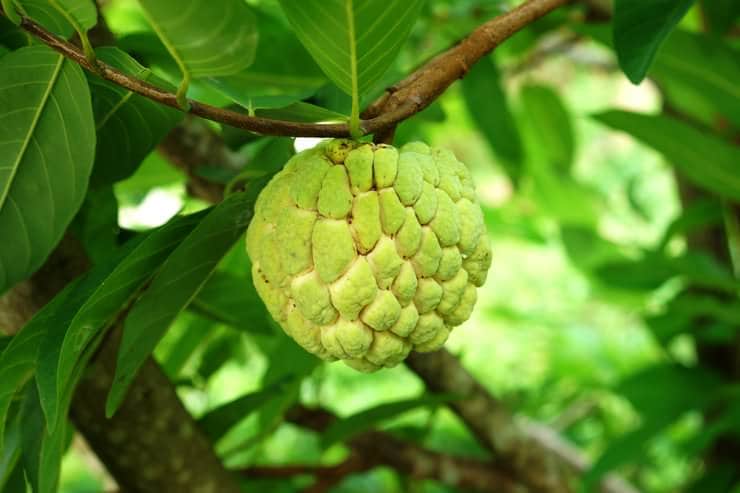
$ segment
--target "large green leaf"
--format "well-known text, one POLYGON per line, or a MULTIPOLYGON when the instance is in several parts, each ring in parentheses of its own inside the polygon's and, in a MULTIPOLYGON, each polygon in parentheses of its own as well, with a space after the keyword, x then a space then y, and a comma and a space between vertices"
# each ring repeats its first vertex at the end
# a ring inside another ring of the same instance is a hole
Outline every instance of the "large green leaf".
POLYGON ((74 388, 73 377, 77 368, 83 363, 83 355, 101 332, 131 300, 140 288, 157 270, 176 246, 190 233, 203 218, 203 212, 173 220, 166 225, 148 234, 131 241, 116 255, 93 269, 70 291, 65 302, 55 315, 57 331, 47 335, 42 347, 43 358, 39 361, 36 378, 39 386, 40 401, 47 419, 48 427, 53 430, 63 403, 74 388))
POLYGON ((169 256, 147 290, 136 303, 126 319, 117 362, 116 375, 108 399, 106 410, 110 416, 121 403, 128 387, 140 366, 151 353, 174 319, 191 301, 207 280, 220 260, 243 234, 252 216, 253 206, 259 187, 250 187, 250 191, 233 194, 212 210, 169 256))
POLYGON ((47 47, 35 46, 21 49, 0 58, 0 185, 0 230, 5 238, 14 240, 0 242, 0 292, 34 272, 43 262, 58 242, 83 201, 94 157, 94 127, 88 87, 80 67, 47 47))
POLYGON ((707 119, 711 122, 717 115, 722 115, 731 121, 736 127, 740 128, 740 62, 740 52, 724 42, 706 34, 690 32, 678 29, 674 31, 666 41, 655 61, 649 75, 655 78, 665 87, 673 104, 681 108, 687 105, 696 104, 694 100, 698 99, 710 106, 714 113, 707 119))
MULTIPOLYGON (((183 116, 181 112, 154 102, 117 85, 105 81, 92 74, 88 79, 91 85, 93 106, 97 132, 97 144, 95 164, 91 180, 93 187, 107 184, 127 178, 166 134, 183 116)), ((111 47, 97 49, 98 58, 126 73, 160 87, 171 89, 170 85, 153 75, 150 71, 121 50, 111 47)))
POLYGON ((664 155, 668 162, 675 166, 691 181, 699 186, 726 198, 740 200, 740 149, 711 134, 703 132, 687 124, 667 116, 641 114, 622 111, 611 111, 594 116, 597 120, 615 129, 627 132, 664 155))
POLYGON ((310 96, 326 83, 326 79, 321 70, 294 35, 284 24, 272 16, 258 11, 256 14, 259 27, 259 39, 254 63, 244 70, 231 76, 214 77, 206 80, 210 85, 245 108, 264 108, 283 107, 310 96))
POLYGON ((401 414, 418 408, 435 407, 448 403, 460 397, 452 394, 427 394, 417 398, 383 404, 336 421, 329 426, 322 435, 322 444, 326 446, 342 441, 371 428, 386 420, 396 417, 401 414))
POLYGON ((181 94, 187 87, 191 77, 223 76, 238 73, 253 62, 257 40, 257 28, 254 16, 244 0, 220 0, 216 2, 205 0, 138 0, 144 9, 150 23, 177 63, 183 75, 181 94))
POLYGON ((329 78, 346 93, 352 95, 365 93, 377 83, 394 60, 417 18, 424 0, 415 0, 390 2, 378 0, 304 0, 299 2, 279 0, 298 37, 329 78))
POLYGON ((507 96, 503 88, 498 69, 491 57, 485 57, 472 67, 470 71, 462 81, 463 94, 469 113, 487 140, 492 149, 500 159, 503 167, 513 182, 517 183, 522 173, 521 167, 524 157, 523 145, 520 138, 518 129, 507 100, 507 96))
POLYGON ((620 66, 629 79, 636 84, 643 80, 662 42, 690 8, 695 0, 615 0, 613 24, 613 40, 620 66))

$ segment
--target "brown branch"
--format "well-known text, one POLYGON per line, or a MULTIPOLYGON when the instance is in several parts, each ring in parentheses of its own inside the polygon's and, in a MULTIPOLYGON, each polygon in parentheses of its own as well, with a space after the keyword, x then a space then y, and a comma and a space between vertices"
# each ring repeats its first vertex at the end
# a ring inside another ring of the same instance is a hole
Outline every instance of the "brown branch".
MULTIPOLYGON (((520 479, 538 491, 549 492, 571 492, 569 479, 575 473, 581 474, 590 468, 590 464, 579 450, 550 428, 536 423, 527 423, 515 417, 504 404, 490 394, 462 365, 458 359, 446 350, 430 353, 411 353, 405 363, 424 381, 429 390, 441 392, 454 392, 466 395, 465 399, 453 401, 450 405, 481 443, 496 454, 499 460, 520 479)), ((624 481, 613 476, 608 476, 599 484, 603 493, 636 493, 636 489, 624 481)))
POLYGON ((382 134, 384 130, 392 129, 399 122, 412 116, 427 107, 443 93, 453 82, 464 77, 473 65, 504 41, 523 28, 555 9, 569 2, 571 0, 531 0, 514 9, 490 20, 479 27, 457 45, 434 58, 429 62, 389 89, 366 109, 362 116, 375 124, 382 135, 375 138, 381 141, 387 140, 382 134))
MULTIPOLYGON (((364 134, 377 133, 376 140, 386 141, 397 124, 425 108, 444 92, 454 81, 464 76, 473 64, 515 33, 556 8, 565 4, 571 0, 530 0, 518 7, 485 23, 454 47, 438 56, 387 91, 364 112, 361 127, 364 134)), ((197 116, 264 135, 272 135, 306 137, 349 137, 349 129, 347 124, 314 124, 255 117, 213 106, 190 99, 189 112, 197 116)), ((181 110, 175 94, 124 73, 101 61, 91 65, 80 48, 52 34, 30 18, 23 17, 21 27, 49 46, 86 69, 113 83, 165 105, 181 110)))
MULTIPOLYGON (((415 444, 399 439, 388 433, 376 431, 369 431, 360 434, 350 440, 348 444, 355 458, 355 463, 364 466, 356 471, 365 470, 380 465, 386 465, 392 467, 401 473, 415 479, 431 479, 455 488, 470 489, 484 493, 521 493, 529 490, 517 481, 506 471, 496 464, 477 460, 453 456, 429 450, 415 444)), ((337 417, 324 409, 311 409, 301 406, 295 406, 288 414, 287 419, 301 426, 320 432, 327 428, 337 417)))

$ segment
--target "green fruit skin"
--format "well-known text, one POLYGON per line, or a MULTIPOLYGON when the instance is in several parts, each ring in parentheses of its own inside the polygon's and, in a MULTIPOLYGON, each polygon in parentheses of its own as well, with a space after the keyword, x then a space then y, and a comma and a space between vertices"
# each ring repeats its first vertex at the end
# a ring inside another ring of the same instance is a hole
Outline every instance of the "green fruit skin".
POLYGON ((358 371, 369 372, 401 363, 412 350, 424 352, 438 350, 445 342, 452 328, 469 319, 476 301, 476 288, 484 284, 491 261, 491 250, 469 170, 448 150, 432 148, 418 141, 399 148, 334 139, 295 155, 261 192, 255 205, 255 214, 247 232, 247 250, 252 263, 254 285, 271 315, 292 338, 312 354, 329 361, 341 360, 358 371))

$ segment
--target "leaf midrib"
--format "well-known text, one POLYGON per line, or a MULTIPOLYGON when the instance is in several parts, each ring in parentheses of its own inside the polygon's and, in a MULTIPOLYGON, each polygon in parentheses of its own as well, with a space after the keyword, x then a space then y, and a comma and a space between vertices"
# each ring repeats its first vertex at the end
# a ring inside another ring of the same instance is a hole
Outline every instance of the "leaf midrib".
POLYGON ((42 98, 14 163, 11 168, 11 173, 5 187, 0 193, 0 209, 4 206, 21 162, 25 156, 28 146, 37 127, 40 119, 49 100, 54 87, 55 86, 64 63, 64 57, 58 54, 58 61, 42 98))

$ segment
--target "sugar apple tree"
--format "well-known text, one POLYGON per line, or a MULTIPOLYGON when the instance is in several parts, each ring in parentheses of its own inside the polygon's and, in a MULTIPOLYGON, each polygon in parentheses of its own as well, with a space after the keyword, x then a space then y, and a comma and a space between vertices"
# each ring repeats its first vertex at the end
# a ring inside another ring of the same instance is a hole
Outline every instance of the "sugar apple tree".
POLYGON ((258 292, 272 316, 291 337, 310 352, 325 360, 342 360, 357 370, 369 372, 399 364, 413 350, 422 352, 437 350, 446 342, 451 329, 469 318, 476 301, 476 288, 483 284, 492 259, 489 242, 469 171, 449 150, 433 148, 416 141, 400 148, 343 140, 331 140, 295 155, 261 192, 247 234, 247 250, 253 264, 253 279, 258 292))

